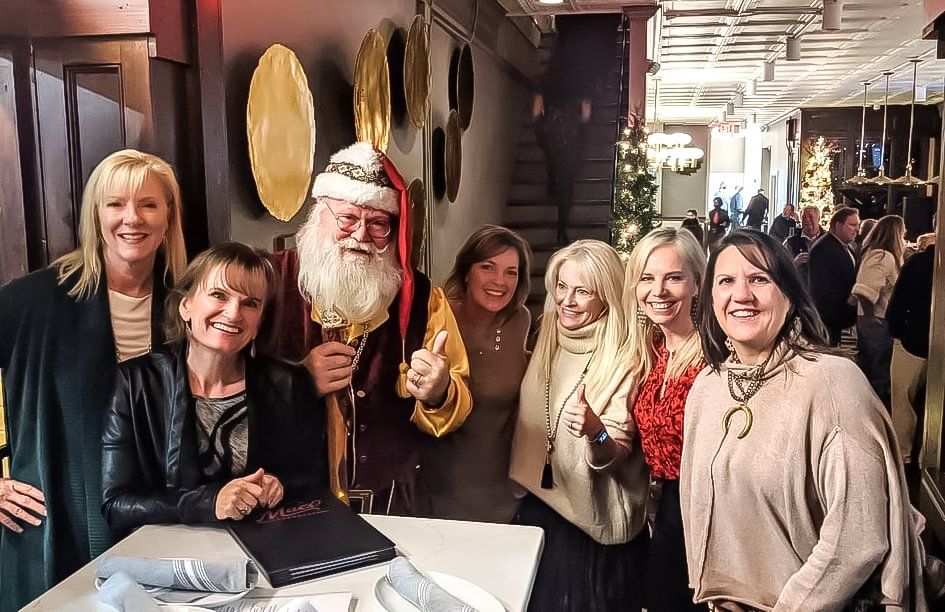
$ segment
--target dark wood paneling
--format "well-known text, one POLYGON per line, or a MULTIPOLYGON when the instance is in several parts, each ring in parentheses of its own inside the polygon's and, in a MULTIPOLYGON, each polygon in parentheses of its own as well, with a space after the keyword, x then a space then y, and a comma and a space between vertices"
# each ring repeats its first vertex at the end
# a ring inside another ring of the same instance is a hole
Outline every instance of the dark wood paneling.
POLYGON ((198 56, 202 125, 205 192, 209 243, 214 244, 230 239, 231 222, 229 195, 229 158, 226 122, 226 97, 224 73, 223 41, 221 5, 222 0, 197 0, 196 24, 198 45, 196 50, 198 56))
POLYGON ((42 181, 46 214, 45 227, 47 256, 50 261, 77 246, 76 235, 82 188, 91 170, 108 154, 121 148, 130 147, 147 151, 153 150, 153 134, 147 40, 143 38, 129 39, 49 39, 34 41, 34 74, 39 132, 42 181))
POLYGON ((186 0, 150 0, 149 14, 150 20, 150 31, 154 34, 155 42, 155 57, 183 63, 189 63, 191 59, 191 46, 190 41, 191 25, 191 15, 186 5, 191 3, 186 0))
POLYGON ((51 37, 134 34, 149 32, 149 0, 53 0, 33 1, 30 5, 30 35, 34 37, 51 37))
POLYGON ((0 246, 0 285, 25 274, 28 269, 24 212, 24 203, 18 141, 14 75, 13 70, 12 51, 0 51, 0 246))
MULTIPOLYGON (((855 175, 858 165, 856 148, 860 140, 862 111, 861 107, 815 108, 802 110, 801 135, 801 170, 805 167, 808 155, 805 149, 812 139, 823 136, 840 148, 840 178, 848 178, 855 175)), ((905 172, 906 152, 909 138, 910 110, 908 105, 889 106, 886 153, 886 175, 899 178, 905 172)), ((929 156, 938 154, 931 140, 937 138, 942 125, 938 108, 932 105, 917 105, 915 111, 915 128, 912 153, 915 162, 913 172, 916 176, 925 177, 929 156)), ((869 145, 879 146, 882 136, 883 110, 869 107, 866 114, 865 142, 869 145)), ((869 169, 871 165, 865 156, 863 165, 869 169)))

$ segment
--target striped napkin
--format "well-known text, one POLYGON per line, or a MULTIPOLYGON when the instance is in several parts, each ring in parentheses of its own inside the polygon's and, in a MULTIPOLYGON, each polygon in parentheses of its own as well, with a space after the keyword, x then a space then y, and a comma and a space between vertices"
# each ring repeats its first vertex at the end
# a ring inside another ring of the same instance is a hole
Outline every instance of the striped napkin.
POLYGON ((119 572, 123 572, 136 582, 142 585, 182 590, 210 592, 239 593, 255 587, 258 581, 258 571, 253 562, 245 558, 212 561, 179 558, 155 559, 112 555, 99 560, 96 566, 96 576, 104 580, 119 572))
POLYGON ((452 595, 424 576, 405 557, 397 557, 391 561, 388 570, 388 579, 393 588, 401 595, 423 612, 477 612, 472 607, 452 595))

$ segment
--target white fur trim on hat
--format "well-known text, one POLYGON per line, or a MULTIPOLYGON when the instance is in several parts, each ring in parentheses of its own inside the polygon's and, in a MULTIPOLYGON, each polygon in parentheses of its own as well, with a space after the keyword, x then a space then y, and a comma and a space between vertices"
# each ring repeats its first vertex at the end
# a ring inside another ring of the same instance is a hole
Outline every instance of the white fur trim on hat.
MULTIPOLYGON (((365 180, 359 180, 337 172, 325 171, 316 176, 312 190, 312 197, 329 197, 347 201, 356 205, 379 209, 396 216, 400 214, 400 197, 398 192, 393 188, 365 180)), ((358 142, 332 155, 329 164, 352 164, 361 168, 369 174, 381 174, 386 178, 380 155, 370 143, 358 142)))

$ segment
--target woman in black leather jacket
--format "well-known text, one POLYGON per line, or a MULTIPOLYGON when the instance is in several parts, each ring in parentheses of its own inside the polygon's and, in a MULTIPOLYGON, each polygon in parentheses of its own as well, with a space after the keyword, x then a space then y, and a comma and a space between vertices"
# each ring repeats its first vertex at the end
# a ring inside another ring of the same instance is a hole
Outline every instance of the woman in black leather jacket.
POLYGON ((160 351, 126 362, 119 368, 114 396, 105 421, 103 459, 103 512, 109 525, 121 534, 147 523, 204 523, 227 519, 239 520, 257 508, 278 506, 284 495, 296 499, 326 484, 327 469, 324 413, 308 373, 301 366, 255 356, 255 340, 264 341, 264 319, 271 310, 277 284, 273 268, 265 257, 250 247, 237 243, 216 245, 195 258, 171 295, 166 311, 168 338, 175 339, 160 351))

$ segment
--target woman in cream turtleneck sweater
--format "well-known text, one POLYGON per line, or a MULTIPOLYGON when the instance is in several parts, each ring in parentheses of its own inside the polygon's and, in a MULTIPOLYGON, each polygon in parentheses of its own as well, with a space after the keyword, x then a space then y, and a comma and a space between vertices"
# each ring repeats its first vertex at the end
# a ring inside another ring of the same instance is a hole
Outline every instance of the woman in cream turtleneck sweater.
POLYGON ((699 303, 704 355, 709 367, 698 376, 687 399, 681 470, 680 493, 690 581, 697 601, 712 603, 717 610, 835 611, 856 609, 925 610, 921 572, 922 553, 893 431, 884 408, 855 364, 825 348, 826 333, 786 251, 770 236, 754 231, 738 231, 724 238, 709 260, 699 303))
POLYGON ((549 262, 544 280, 548 292, 537 346, 521 387, 519 412, 513 441, 510 476, 527 491, 516 521, 545 529, 545 544, 530 602, 530 610, 640 610, 641 604, 642 563, 647 537, 642 533, 649 479, 626 402, 634 387, 627 357, 628 321, 621 307, 624 271, 620 257, 610 246, 595 240, 580 240, 557 252, 549 262))

